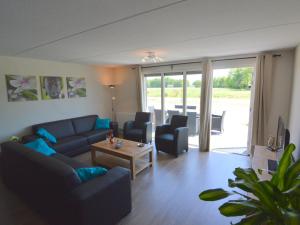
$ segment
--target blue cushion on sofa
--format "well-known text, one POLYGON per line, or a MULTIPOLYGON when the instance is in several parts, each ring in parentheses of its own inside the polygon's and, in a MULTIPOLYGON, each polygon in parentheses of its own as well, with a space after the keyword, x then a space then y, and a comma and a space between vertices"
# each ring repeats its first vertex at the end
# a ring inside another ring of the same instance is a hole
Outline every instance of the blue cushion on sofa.
POLYGON ((95 177, 106 174, 108 170, 102 167, 89 167, 87 168, 78 168, 75 170, 82 182, 87 181, 95 177))
POLYGON ((96 124, 95 129, 109 129, 110 127, 110 119, 108 118, 100 119, 102 118, 97 118, 96 120, 96 124))
POLYGON ((49 147, 45 141, 41 138, 37 139, 36 140, 25 144, 25 146, 34 150, 38 152, 47 156, 50 156, 56 153, 56 151, 49 147))
POLYGON ((39 128, 37 131, 37 135, 40 135, 38 136, 43 137, 47 139, 52 143, 57 143, 56 137, 54 136, 45 129, 43 128, 39 128))

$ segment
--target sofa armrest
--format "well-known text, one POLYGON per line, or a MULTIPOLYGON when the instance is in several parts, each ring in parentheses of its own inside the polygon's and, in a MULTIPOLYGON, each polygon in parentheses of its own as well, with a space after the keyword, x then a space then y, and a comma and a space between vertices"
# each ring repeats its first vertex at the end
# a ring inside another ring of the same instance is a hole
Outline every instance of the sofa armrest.
POLYGON ((144 124, 143 131, 143 140, 145 140, 145 143, 148 143, 152 141, 152 124, 149 120, 149 122, 145 122, 144 124))
POLYGON ((157 126, 155 132, 155 136, 156 136, 166 133, 170 132, 171 128, 170 130, 171 126, 168 124, 164 124, 166 125, 157 126))
POLYGON ((179 127, 174 130, 174 137, 177 148, 177 150, 184 149, 188 150, 188 127, 179 127))
POLYGON ((131 191, 130 174, 128 170, 120 167, 116 167, 108 171, 106 175, 93 179, 84 183, 73 189, 69 197, 69 210, 71 214, 70 218, 74 221, 70 221, 70 224, 79 225, 88 225, 101 223, 102 224, 114 224, 131 211, 131 191))

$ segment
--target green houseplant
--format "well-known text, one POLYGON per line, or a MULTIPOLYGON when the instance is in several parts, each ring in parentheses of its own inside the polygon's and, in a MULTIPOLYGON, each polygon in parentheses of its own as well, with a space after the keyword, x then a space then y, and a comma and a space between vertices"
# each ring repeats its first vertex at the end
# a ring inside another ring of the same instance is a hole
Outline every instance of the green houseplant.
MULTIPOLYGON (((233 173, 235 176, 235 180, 229 179, 228 182, 228 186, 234 190, 228 191, 220 188, 207 190, 200 193, 199 198, 205 201, 214 201, 226 198, 231 195, 237 195, 241 198, 234 200, 229 200, 219 207, 220 213, 225 216, 230 217, 242 216, 242 220, 234 225, 300 225, 300 160, 299 160, 292 164, 292 153, 295 149, 295 145, 290 143, 286 148, 279 163, 277 170, 272 175, 272 180, 259 180, 258 175, 253 169, 249 168, 248 169, 236 168, 233 173), (242 191, 237 191, 239 189, 242 191)), ((261 171, 256 172, 261 173, 261 171)))

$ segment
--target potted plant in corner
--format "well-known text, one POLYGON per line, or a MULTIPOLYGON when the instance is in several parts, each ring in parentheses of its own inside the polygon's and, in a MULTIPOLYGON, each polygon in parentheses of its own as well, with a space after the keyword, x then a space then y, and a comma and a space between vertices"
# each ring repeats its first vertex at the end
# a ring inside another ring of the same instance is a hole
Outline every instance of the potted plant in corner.
MULTIPOLYGON (((241 198, 234 200, 230 200, 220 206, 219 209, 220 213, 225 216, 230 217, 242 216, 243 218, 236 225, 300 225, 300 159, 292 164, 292 153, 295 149, 295 145, 290 143, 286 148, 279 163, 277 170, 272 175, 272 180, 260 180, 257 174, 253 169, 249 168, 248 169, 236 168, 233 173, 236 176, 234 180, 228 178, 228 185, 230 188, 234 188, 231 192, 220 188, 207 190, 200 193, 199 198, 205 201, 214 201, 226 198, 231 195, 237 195, 241 198), (240 189, 242 191, 237 191, 236 189, 240 189)), ((261 173, 261 171, 256 172, 261 173)))

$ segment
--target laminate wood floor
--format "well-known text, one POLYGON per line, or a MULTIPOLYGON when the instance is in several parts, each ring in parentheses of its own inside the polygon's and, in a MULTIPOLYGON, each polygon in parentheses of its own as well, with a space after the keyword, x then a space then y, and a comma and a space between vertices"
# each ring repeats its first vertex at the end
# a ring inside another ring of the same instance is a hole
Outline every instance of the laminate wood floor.
MULTIPOLYGON (((232 172, 235 167, 249 167, 249 157, 231 154, 212 153, 201 153, 195 149, 190 149, 188 153, 184 153, 177 158, 168 155, 163 153, 158 154, 154 153, 154 167, 146 170, 137 175, 136 180, 132 181, 132 192, 133 208, 131 213, 126 217, 120 221, 119 225, 221 225, 230 224, 231 219, 221 216, 218 211, 218 207, 223 202, 204 202, 198 199, 198 194, 204 189, 220 187, 227 188, 227 179, 232 176, 232 172)), ((0 181, 0 225, 48 225, 35 212, 30 209, 12 193, 4 187, 0 181)), ((90 163, 90 154, 87 153, 76 157, 80 161, 90 163)))

